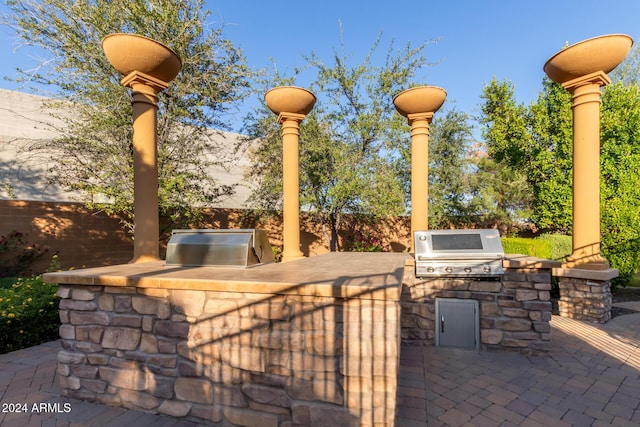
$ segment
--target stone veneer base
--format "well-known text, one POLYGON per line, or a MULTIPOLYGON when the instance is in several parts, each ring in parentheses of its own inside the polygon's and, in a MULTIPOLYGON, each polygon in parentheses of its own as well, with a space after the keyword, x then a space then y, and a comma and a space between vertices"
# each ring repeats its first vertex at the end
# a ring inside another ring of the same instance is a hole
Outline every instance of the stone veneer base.
POLYGON ((554 276, 558 277, 560 296, 558 303, 559 312, 560 316, 596 323, 605 323, 611 319, 612 296, 611 289, 611 280, 618 276, 618 271, 614 269, 598 270, 591 270, 575 268, 557 268, 553 270, 554 276))
POLYGON ((329 254, 308 259, 241 270, 205 268, 168 268, 159 263, 138 264, 47 274, 45 280, 59 283, 62 350, 58 356, 61 384, 66 395, 107 404, 145 410, 223 426, 394 426, 400 344, 400 322, 399 291, 406 254, 329 254))
POLYGON ((516 351, 525 354, 546 355, 550 344, 550 324, 552 307, 550 295, 551 285, 551 269, 560 265, 556 262, 517 255, 510 255, 503 263, 505 274, 497 280, 479 280, 464 278, 434 278, 424 279, 415 277, 413 260, 409 261, 406 266, 401 297, 401 337, 403 342, 416 345, 434 345, 435 323, 435 298, 449 298, 477 300, 479 304, 480 343, 479 347, 483 350, 495 349, 516 351))

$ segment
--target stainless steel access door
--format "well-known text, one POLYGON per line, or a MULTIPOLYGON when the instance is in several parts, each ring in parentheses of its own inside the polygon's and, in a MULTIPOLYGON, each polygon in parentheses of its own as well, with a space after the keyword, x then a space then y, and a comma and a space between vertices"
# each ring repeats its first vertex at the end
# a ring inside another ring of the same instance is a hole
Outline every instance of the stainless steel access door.
POLYGON ((479 320, 478 301, 447 298, 435 298, 436 327, 435 342, 436 346, 447 347, 455 347, 469 349, 479 349, 479 320))

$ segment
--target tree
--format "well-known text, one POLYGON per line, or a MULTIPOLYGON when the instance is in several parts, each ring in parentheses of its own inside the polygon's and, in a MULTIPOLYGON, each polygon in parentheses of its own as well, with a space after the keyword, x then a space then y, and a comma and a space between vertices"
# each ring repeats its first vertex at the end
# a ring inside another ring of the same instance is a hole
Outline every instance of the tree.
POLYGON ((49 180, 70 189, 82 191, 91 205, 122 215, 125 223, 131 225, 133 200, 133 185, 131 109, 129 91, 118 83, 121 78, 105 58, 101 48, 101 39, 110 33, 129 32, 143 35, 169 45, 182 58, 182 70, 169 88, 160 94, 158 117, 159 206, 161 214, 170 218, 177 224, 187 224, 198 220, 200 209, 233 192, 231 187, 219 185, 206 171, 212 164, 225 164, 225 159, 217 158, 218 148, 211 138, 211 128, 224 129, 224 115, 234 103, 245 95, 249 76, 242 53, 222 36, 222 28, 211 28, 206 23, 209 14, 203 10, 203 0, 87 0, 83 1, 55 0, 44 2, 7 0, 10 12, 2 17, 3 23, 10 27, 23 45, 47 56, 32 69, 19 69, 19 81, 25 85, 52 93, 56 99, 52 104, 61 104, 66 111, 73 111, 73 115, 59 117, 65 124, 58 130, 62 136, 48 141, 29 144, 26 149, 55 161, 49 180))
POLYGON ((472 130, 466 114, 455 110, 451 110, 435 117, 430 127, 429 148, 429 224, 431 228, 444 228, 451 225, 458 226, 471 223, 475 220, 475 201, 473 197, 474 191, 472 178, 474 170, 473 158, 468 155, 473 141, 472 130))
POLYGON ((479 188, 479 198, 483 205, 482 210, 486 217, 491 217, 498 221, 527 217, 531 207, 536 205, 531 196, 535 191, 533 185, 536 181, 529 175, 530 168, 532 140, 528 122, 527 108, 515 101, 515 87, 507 81, 498 82, 495 77, 483 89, 481 97, 484 101, 481 110, 481 115, 478 119, 482 126, 482 135, 486 152, 478 158, 479 176, 483 183, 479 188))
POLYGON ((620 279, 624 284, 637 272, 640 265, 640 230, 637 226, 640 222, 640 152, 640 90, 637 83, 630 84, 614 83, 604 90, 601 117, 601 228, 603 232, 602 241, 602 253, 620 273, 620 279))
MULTIPOLYGON (((513 93, 493 88, 485 94, 490 97, 496 94, 509 94, 505 97, 488 98, 485 107, 485 124, 491 127, 491 133, 485 133, 496 162, 523 171, 533 191, 533 210, 532 217, 539 226, 553 232, 571 233, 572 220, 572 135, 571 94, 559 85, 545 78, 541 94, 536 102, 518 115, 524 119, 513 120, 513 93)), ((636 171, 640 170, 640 90, 633 80, 608 85, 603 91, 601 114, 601 185, 601 207, 602 253, 620 273, 620 282, 625 283, 637 272, 640 265, 640 232, 637 227, 640 216, 640 176, 636 171)))
MULTIPOLYGON (((405 183, 397 172, 408 168, 405 157, 408 150, 409 134, 406 120, 396 113, 392 101, 394 95, 407 88, 416 71, 427 64, 423 53, 426 43, 414 48, 409 44, 397 52, 390 46, 383 65, 374 65, 373 58, 381 41, 379 37, 366 57, 357 65, 351 66, 343 44, 341 52, 335 51, 330 63, 326 64, 313 52, 306 59, 306 68, 316 70, 317 76, 311 87, 319 99, 314 109, 301 124, 300 163, 301 207, 316 217, 328 229, 325 233, 330 251, 339 250, 339 235, 345 214, 375 216, 397 215, 405 211, 405 183)), ((247 133, 252 141, 254 166, 249 174, 259 183, 252 199, 259 208, 278 209, 280 205, 282 168, 280 131, 272 114, 263 106, 247 119, 247 133)), ((263 83, 264 89, 292 81, 275 76, 263 83)))

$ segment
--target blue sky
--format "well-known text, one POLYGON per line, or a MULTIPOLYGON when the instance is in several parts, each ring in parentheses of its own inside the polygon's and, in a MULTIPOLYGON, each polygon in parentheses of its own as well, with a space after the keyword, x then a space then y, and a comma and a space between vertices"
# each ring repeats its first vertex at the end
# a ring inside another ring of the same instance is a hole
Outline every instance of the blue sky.
MULTIPOLYGON (((331 0, 298 2, 220 0, 207 2, 214 27, 224 24, 226 37, 243 50, 249 64, 253 68, 271 67, 271 57, 280 71, 290 71, 304 63, 303 56, 313 51, 321 58, 330 62, 333 48, 340 48, 340 21, 343 27, 345 46, 356 64, 365 56, 378 35, 382 32, 381 55, 392 40, 399 49, 409 42, 416 46, 425 41, 438 39, 437 43, 430 44, 425 51, 428 60, 439 64, 421 70, 416 78, 417 83, 441 86, 448 92, 446 108, 455 108, 473 115, 477 114, 482 88, 494 76, 511 81, 515 86, 517 99, 527 104, 535 99, 540 91, 544 62, 567 42, 571 44, 595 36, 611 33, 623 33, 640 39, 640 0, 537 0, 418 1, 414 0, 368 1, 331 0)), ((28 63, 29 59, 20 49, 13 53, 11 41, 2 36, 0 74, 4 76, 12 73, 16 65, 28 63)), ((3 80, 0 84, 1 88, 16 89, 11 83, 3 80)), ((304 86, 309 83, 303 73, 298 84, 304 86)))

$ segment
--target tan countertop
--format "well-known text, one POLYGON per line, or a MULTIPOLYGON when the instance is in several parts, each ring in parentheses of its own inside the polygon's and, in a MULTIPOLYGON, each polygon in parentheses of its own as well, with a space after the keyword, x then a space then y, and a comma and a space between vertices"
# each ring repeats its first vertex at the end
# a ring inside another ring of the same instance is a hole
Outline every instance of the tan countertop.
POLYGON ((147 263, 117 265, 44 274, 44 281, 61 284, 118 287, 131 286, 143 288, 182 289, 234 292, 327 296, 334 297, 358 297, 366 299, 399 299, 405 261, 412 257, 407 253, 375 253, 335 252, 283 263, 275 263, 249 268, 189 267, 167 266, 163 261, 147 263))

